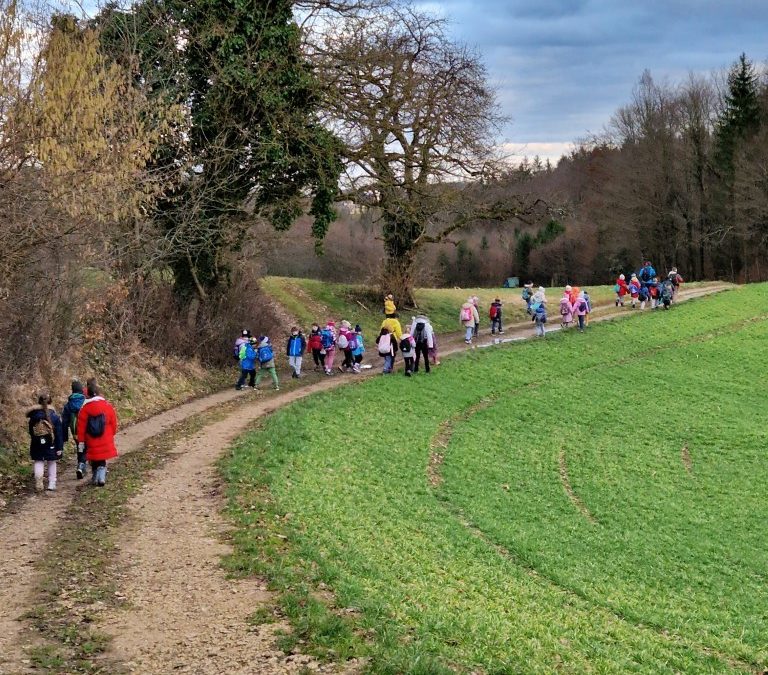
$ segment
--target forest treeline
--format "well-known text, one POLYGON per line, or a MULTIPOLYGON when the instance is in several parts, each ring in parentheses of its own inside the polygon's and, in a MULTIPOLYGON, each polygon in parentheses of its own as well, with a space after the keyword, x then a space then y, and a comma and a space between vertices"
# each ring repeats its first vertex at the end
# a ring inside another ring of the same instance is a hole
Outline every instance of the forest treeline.
POLYGON ((225 358, 230 337, 244 322, 270 324, 269 300, 260 294, 257 277, 266 272, 362 281, 393 291, 406 305, 414 284, 493 285, 512 275, 546 281, 604 282, 650 258, 660 270, 675 264, 687 279, 721 277, 745 282, 765 278, 768 88, 746 56, 737 60, 726 77, 692 77, 680 84, 660 84, 647 73, 603 133, 584 142, 554 167, 537 159, 515 164, 500 151, 499 140, 507 111, 500 110, 479 53, 451 37, 445 21, 410 5, 379 0, 302 1, 140 0, 126 8, 111 3, 92 16, 44 12, 19 0, 0 0, 0 381, 0 396, 12 382, 44 382, 65 363, 114 358, 133 346, 215 362, 225 358))

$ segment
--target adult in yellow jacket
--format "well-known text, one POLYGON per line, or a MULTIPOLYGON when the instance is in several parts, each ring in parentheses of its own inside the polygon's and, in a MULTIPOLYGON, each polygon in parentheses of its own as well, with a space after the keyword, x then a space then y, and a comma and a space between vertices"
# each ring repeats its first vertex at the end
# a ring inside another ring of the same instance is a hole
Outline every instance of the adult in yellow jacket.
POLYGON ((401 325, 396 315, 386 318, 382 323, 380 328, 386 328, 390 333, 394 335, 398 343, 401 340, 403 332, 401 325))

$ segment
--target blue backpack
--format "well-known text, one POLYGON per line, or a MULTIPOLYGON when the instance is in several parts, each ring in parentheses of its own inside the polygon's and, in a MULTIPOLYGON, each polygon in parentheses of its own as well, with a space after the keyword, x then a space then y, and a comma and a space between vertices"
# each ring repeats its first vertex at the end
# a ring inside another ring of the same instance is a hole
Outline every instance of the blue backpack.
POLYGON ((273 351, 271 345, 267 344, 258 348, 258 357, 260 364, 263 364, 273 360, 274 356, 273 351))
POLYGON ((334 338, 331 330, 325 328, 321 330, 321 339, 323 348, 326 349, 333 347, 334 343, 334 338))

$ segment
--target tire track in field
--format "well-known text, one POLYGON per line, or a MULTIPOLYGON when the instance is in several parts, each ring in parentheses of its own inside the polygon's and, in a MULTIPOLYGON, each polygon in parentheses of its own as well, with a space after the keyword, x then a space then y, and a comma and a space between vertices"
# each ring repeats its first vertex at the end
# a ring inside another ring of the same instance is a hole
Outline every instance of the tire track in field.
POLYGON ((598 524, 598 521, 578 495, 573 488, 569 477, 566 457, 565 448, 561 448, 559 453, 558 460, 559 474, 562 485, 569 499, 579 512, 592 524, 598 524))

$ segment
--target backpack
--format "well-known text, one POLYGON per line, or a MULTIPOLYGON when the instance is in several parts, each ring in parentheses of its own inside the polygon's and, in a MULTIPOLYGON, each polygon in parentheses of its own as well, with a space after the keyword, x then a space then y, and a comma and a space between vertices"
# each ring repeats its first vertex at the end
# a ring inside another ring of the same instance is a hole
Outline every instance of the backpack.
POLYGON ((326 349, 332 348, 334 344, 334 340, 332 332, 327 328, 321 330, 320 334, 323 348, 326 349))
POLYGON ((388 334, 380 335, 378 345, 378 350, 380 355, 383 356, 391 355, 392 351, 391 334, 387 333, 388 334))
POLYGON ((641 287, 638 292, 638 298, 642 301, 646 301, 649 297, 647 289, 645 287, 641 287))
POLYGON ((240 356, 240 349, 243 343, 238 341, 236 341, 233 347, 233 355, 235 359, 239 360, 240 356))
POLYGON ((426 327, 424 322, 418 322, 416 325, 415 331, 413 336, 417 344, 428 341, 426 339, 426 327))
POLYGON ((489 317, 490 319, 494 319, 497 317, 498 313, 498 306, 495 304, 491 304, 491 305, 489 309, 489 317))
POLYGON ((649 268, 645 267, 641 270, 640 278, 642 281, 647 282, 651 280, 651 277, 649 268))
POLYGON ((527 303, 533 295, 532 291, 528 288, 524 288, 522 292, 522 299, 527 303))
POLYGON ((95 415, 88 415, 86 430, 87 435, 93 438, 98 438, 103 435, 106 427, 106 416, 103 412, 95 415))
POLYGON ((614 286, 614 292, 617 293, 619 292, 621 288, 619 284, 617 282, 614 286))
POLYGON ((541 306, 541 303, 532 303, 529 309, 529 310, 531 314, 536 314, 541 306))
POLYGON ((45 417, 37 421, 32 428, 32 436, 37 438, 52 437, 54 436, 54 428, 47 413, 46 413, 45 417))
POLYGON ((569 312, 568 302, 564 297, 560 302, 560 314, 563 316, 567 315, 569 312))
POLYGON ((358 340, 357 335, 351 333, 347 335, 348 341, 348 349, 353 351, 358 349, 358 340))
POLYGON ((271 345, 267 344, 258 348, 258 359, 260 364, 264 364, 270 361, 274 358, 273 350, 271 345))
POLYGON ((410 339, 406 338, 402 338, 399 345, 401 352, 405 353, 409 353, 412 349, 412 345, 410 339))
POLYGON ((473 320, 473 315, 472 311, 470 307, 462 307, 460 319, 462 322, 469 321, 473 320))
POLYGON ((337 345, 340 349, 344 350, 349 348, 349 341, 346 335, 342 333, 339 336, 337 340, 337 345))
POLYGON ((579 303, 579 304, 578 308, 580 312, 586 312, 587 310, 587 305, 585 300, 581 299, 579 303))

